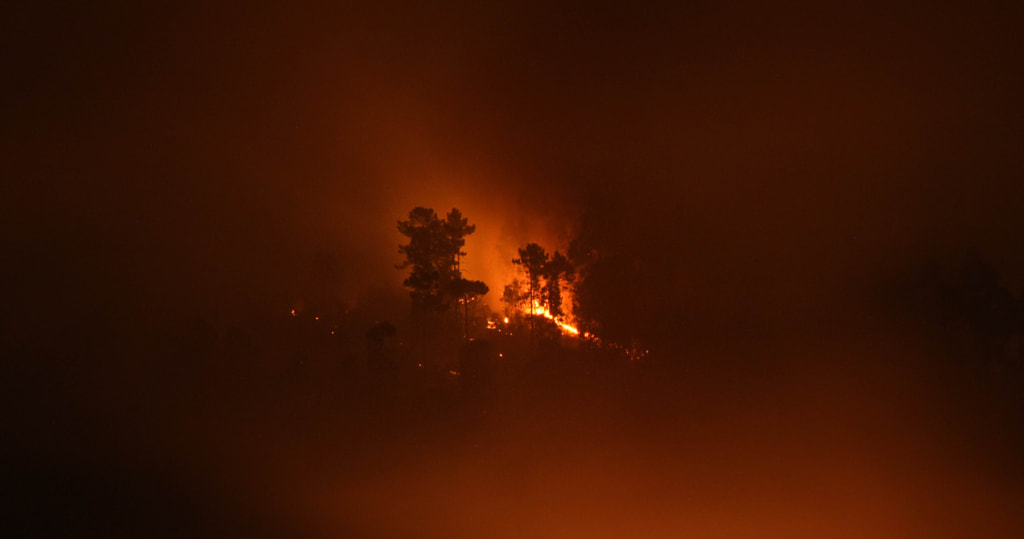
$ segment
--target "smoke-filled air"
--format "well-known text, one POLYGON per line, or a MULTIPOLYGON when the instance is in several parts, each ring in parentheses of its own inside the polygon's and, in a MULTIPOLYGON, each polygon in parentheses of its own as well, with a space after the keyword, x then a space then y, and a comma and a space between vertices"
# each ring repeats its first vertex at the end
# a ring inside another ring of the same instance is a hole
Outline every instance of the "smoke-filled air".
POLYGON ((0 43, 5 89, 0 125, 0 402, 4 537, 531 538, 1024 538, 1024 140, 1022 7, 1009 2, 926 5, 898 0, 881 6, 759 3, 307 3, 29 3, 5 11, 0 43))

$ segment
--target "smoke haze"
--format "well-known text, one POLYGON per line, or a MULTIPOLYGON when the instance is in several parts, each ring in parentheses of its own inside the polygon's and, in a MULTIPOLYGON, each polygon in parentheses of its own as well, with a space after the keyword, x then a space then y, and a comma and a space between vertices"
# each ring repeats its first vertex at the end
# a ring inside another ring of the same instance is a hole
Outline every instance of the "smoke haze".
POLYGON ((20 509, 65 515, 70 529, 117 530, 117 506, 140 521, 173 521, 162 508, 181 510, 181 528, 161 532, 372 537, 908 537, 1016 537, 1021 533, 1020 403, 939 360, 945 346, 917 298, 930 274, 952 275, 977 252, 1016 298, 1024 286, 1021 37, 1017 5, 826 7, 810 3, 619 7, 540 3, 353 6, 333 3, 153 6, 111 2, 96 4, 35 3, 10 9, 0 41, 6 84, 0 137, 3 345, 13 487, 28 492, 20 509), (466 243, 463 273, 490 285, 485 304, 501 312, 501 289, 518 274, 512 260, 528 241, 565 252, 573 238, 587 236, 630 261, 604 297, 621 308, 620 325, 651 349, 651 366, 511 367, 484 418, 458 404, 451 387, 404 395, 389 412, 368 411, 359 391, 341 397, 333 367, 318 364, 310 380, 281 385, 299 339, 286 316, 312 301, 318 257, 333 257, 331 286, 353 321, 346 350, 365 355, 365 331, 382 319, 411 334, 396 223, 417 206, 460 211, 478 228, 466 243), (227 337, 238 332, 243 367, 175 367, 209 326, 221 360, 233 353, 227 337), (97 491, 112 493, 77 512, 65 509, 97 491))

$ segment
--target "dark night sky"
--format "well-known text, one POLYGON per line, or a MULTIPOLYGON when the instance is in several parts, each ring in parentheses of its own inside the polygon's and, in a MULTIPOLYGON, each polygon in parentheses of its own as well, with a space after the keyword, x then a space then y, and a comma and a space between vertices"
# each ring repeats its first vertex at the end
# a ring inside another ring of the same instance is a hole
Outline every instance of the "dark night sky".
POLYGON ((4 225, 7 241, 83 267, 86 281, 114 272, 119 287, 133 280, 143 295, 223 297, 225 303, 260 295, 283 302, 318 248, 345 253, 352 290, 373 281, 397 282, 394 222, 416 203, 443 208, 458 204, 481 228, 478 262, 469 268, 494 282, 508 277, 510 249, 532 237, 563 248, 590 194, 616 201, 638 241, 649 242, 651 253, 671 244, 687 259, 695 280, 757 281, 761 288, 785 287, 787 276, 844 280, 850 264, 870 268, 899 253, 977 245, 1012 275, 1024 267, 1015 239, 1022 225, 1021 103, 1019 9, 985 2, 923 9, 909 5, 826 7, 813 3, 769 7, 714 3, 675 8, 516 4, 502 6, 456 5, 355 7, 340 5, 218 7, 72 4, 16 8, 5 17, 4 225))

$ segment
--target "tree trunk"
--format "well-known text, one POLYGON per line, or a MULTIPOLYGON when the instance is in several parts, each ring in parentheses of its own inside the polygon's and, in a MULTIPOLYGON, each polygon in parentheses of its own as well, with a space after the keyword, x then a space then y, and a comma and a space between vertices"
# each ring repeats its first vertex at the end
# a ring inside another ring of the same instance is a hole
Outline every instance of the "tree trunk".
POLYGON ((530 285, 530 297, 528 311, 530 318, 530 341, 531 347, 534 343, 534 330, 535 316, 534 309, 535 311, 534 302, 534 284, 531 276, 530 285))

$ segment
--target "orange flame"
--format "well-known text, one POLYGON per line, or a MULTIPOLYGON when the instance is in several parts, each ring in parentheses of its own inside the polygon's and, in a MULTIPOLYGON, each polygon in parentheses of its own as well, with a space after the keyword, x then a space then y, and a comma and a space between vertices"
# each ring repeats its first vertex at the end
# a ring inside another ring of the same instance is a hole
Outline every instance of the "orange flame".
POLYGON ((551 320, 565 333, 577 336, 580 334, 579 329, 567 323, 563 320, 552 315, 550 311, 536 300, 533 300, 533 310, 527 309, 527 314, 540 315, 547 319, 551 320))

